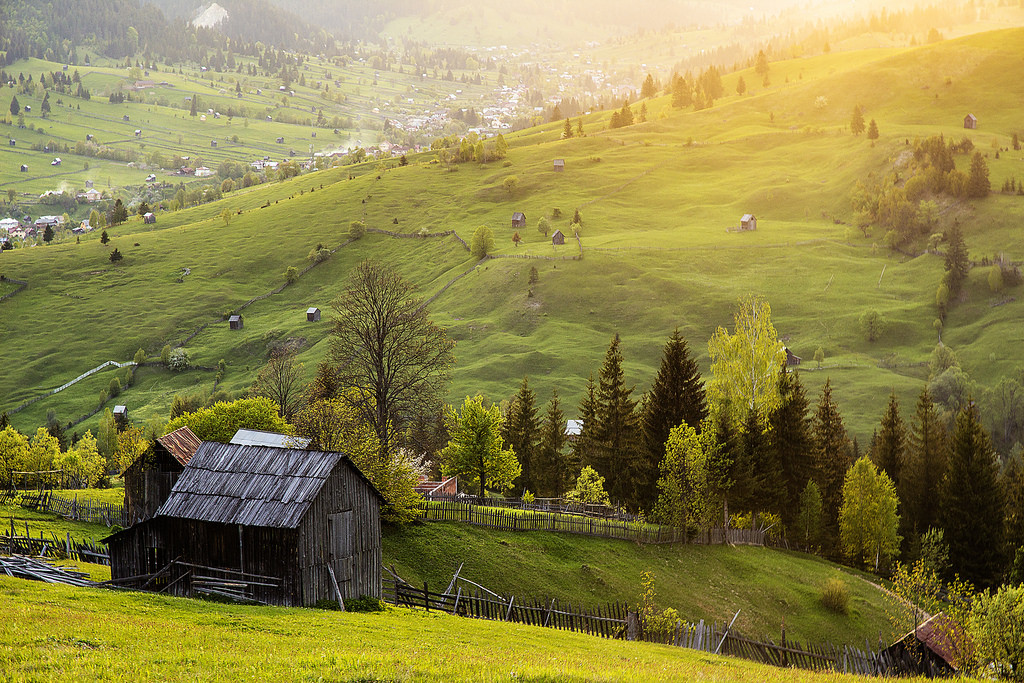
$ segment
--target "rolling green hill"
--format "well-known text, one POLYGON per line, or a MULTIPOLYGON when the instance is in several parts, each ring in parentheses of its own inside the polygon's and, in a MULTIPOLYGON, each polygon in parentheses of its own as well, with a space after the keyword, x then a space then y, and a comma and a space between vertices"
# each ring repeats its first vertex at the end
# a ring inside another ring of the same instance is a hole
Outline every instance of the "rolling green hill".
MULTIPOLYGON (((238 392, 249 385, 272 342, 301 337, 307 374, 325 354, 330 301, 340 290, 349 267, 368 256, 390 261, 428 297, 474 265, 465 250, 451 238, 396 239, 375 233, 345 247, 284 291, 245 308, 245 330, 230 333, 220 316, 283 284, 287 266, 302 267, 313 245, 340 246, 350 221, 402 232, 455 230, 467 241, 480 223, 495 229, 498 256, 572 256, 576 244, 556 247, 536 231, 537 219, 561 210, 551 227, 566 230, 575 207, 582 213, 582 261, 492 258, 431 303, 432 314, 458 342, 450 399, 481 391, 496 400, 510 395, 525 374, 544 401, 556 386, 570 414, 614 333, 621 334, 628 381, 647 387, 671 330, 679 325, 706 370, 706 342, 718 325, 729 325, 737 298, 756 292, 772 303, 774 323, 789 347, 805 360, 802 376, 812 396, 829 376, 848 426, 865 444, 893 387, 907 409, 927 376, 925 363, 936 342, 934 292, 943 271, 942 256, 889 254, 878 230, 863 238, 848 200, 856 181, 903 168, 912 139, 942 133, 948 138, 970 137, 987 156, 994 190, 1010 177, 1024 178, 1020 151, 993 155, 1017 129, 1023 85, 1014 77, 1024 56, 1024 31, 1015 28, 924 47, 865 51, 772 63, 769 86, 753 85, 745 96, 730 94, 702 112, 673 110, 667 96, 648 101, 648 122, 609 131, 607 112, 582 117, 586 137, 560 140, 561 125, 550 124, 508 137, 512 147, 506 162, 444 166, 423 153, 407 167, 334 169, 231 196, 219 203, 160 216, 157 227, 132 222, 113 231, 114 241, 104 249, 95 239, 0 254, 0 273, 30 282, 28 289, 0 304, 4 335, 0 351, 0 409, 9 409, 109 359, 128 360, 139 346, 154 356, 164 344, 184 341, 196 364, 211 368, 223 357, 229 366, 222 388, 238 392), (848 133, 851 110, 858 103, 882 134, 875 143, 848 133), (887 331, 875 343, 864 340, 857 319, 872 308, 887 320, 887 331), (512 246, 511 212, 525 211, 524 244, 512 246), (759 216, 754 233, 726 232, 746 212, 759 216), (303 311, 312 304, 326 310, 323 324, 306 324, 303 311), (982 121, 976 132, 960 128, 968 110, 982 121), (819 345, 827 357, 820 371, 809 360, 819 345), (126 256, 117 266, 105 258, 114 245, 126 256), (228 226, 217 216, 225 206, 236 212, 228 226), (511 174, 520 180, 511 194, 501 184, 511 174), (553 158, 566 159, 565 173, 551 171, 553 158), (527 283, 531 266, 538 269, 537 285, 527 283)), ((1019 366, 1012 343, 1021 339, 1019 291, 992 295, 981 269, 974 270, 962 301, 948 315, 942 340, 959 353, 966 371, 985 387, 1019 366)), ((959 222, 974 258, 1002 252, 1014 260, 1024 256, 1016 226, 1024 210, 1024 198, 995 194, 970 203, 941 199, 937 232, 959 222)), ((214 372, 197 369, 178 376, 147 366, 124 398, 137 420, 165 417, 174 391, 212 389, 214 372)), ((110 373, 11 416, 19 428, 35 427, 50 407, 65 421, 87 412, 110 373)), ((724 77, 725 93, 734 93, 737 77, 761 83, 751 71, 724 77)))
POLYGON ((54 586, 4 577, 0 579, 0 605, 6 617, 0 624, 0 662, 8 680, 179 680, 192 677, 199 680, 338 681, 485 681, 508 680, 553 681, 669 681, 688 680, 739 681, 858 681, 857 677, 777 668, 665 646, 610 640, 542 628, 469 619, 405 609, 391 609, 383 613, 343 613, 290 608, 232 606, 156 595, 54 586))

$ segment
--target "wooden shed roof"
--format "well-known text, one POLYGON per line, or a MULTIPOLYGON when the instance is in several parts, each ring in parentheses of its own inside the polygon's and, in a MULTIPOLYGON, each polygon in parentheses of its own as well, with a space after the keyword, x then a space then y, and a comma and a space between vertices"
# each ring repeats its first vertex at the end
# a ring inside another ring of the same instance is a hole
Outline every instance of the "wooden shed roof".
POLYGON ((183 426, 172 432, 155 440, 168 451, 182 466, 186 466, 202 442, 187 426, 183 426))
POLYGON ((203 442, 175 484, 167 500, 158 511, 156 515, 202 521, 250 526, 281 528, 297 528, 309 507, 338 463, 344 460, 379 497, 376 489, 344 454, 340 453, 203 442))

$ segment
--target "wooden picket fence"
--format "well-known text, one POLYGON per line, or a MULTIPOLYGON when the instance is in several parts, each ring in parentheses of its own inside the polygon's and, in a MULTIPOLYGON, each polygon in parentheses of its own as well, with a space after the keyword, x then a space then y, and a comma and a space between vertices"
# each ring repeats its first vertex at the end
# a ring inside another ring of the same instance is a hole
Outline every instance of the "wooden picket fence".
POLYGON ((39 557, 67 558, 97 564, 110 565, 109 555, 104 546, 90 540, 75 540, 68 534, 63 538, 59 538, 51 532, 47 537, 41 530, 38 537, 33 537, 26 523, 23 535, 19 535, 12 517, 9 528, 0 533, 0 554, 20 555, 39 557))
POLYGON ((744 637, 727 624, 677 621, 672 629, 656 632, 645 629, 637 613, 622 603, 609 603, 603 607, 589 608, 564 604, 557 600, 519 599, 477 590, 465 592, 454 584, 442 593, 431 591, 426 583, 420 588, 395 578, 384 580, 383 598, 392 604, 472 618, 511 622, 588 634, 598 637, 652 642, 717 654, 729 655, 775 666, 876 676, 916 675, 917 669, 913 660, 892 656, 883 650, 873 651, 868 643, 864 651, 848 645, 838 646, 827 643, 816 645, 787 641, 783 631, 781 643, 744 637))
POLYGON ((22 492, 20 496, 21 507, 54 513, 70 520, 86 522, 102 523, 109 527, 116 524, 123 527, 130 526, 125 506, 121 504, 102 503, 89 500, 79 501, 77 495, 71 498, 55 494, 51 491, 42 491, 38 492, 22 492))
POLYGON ((560 532, 619 539, 652 544, 683 543, 708 544, 765 545, 765 535, 763 531, 746 529, 727 529, 715 528, 690 535, 680 528, 635 521, 619 520, 568 513, 505 509, 451 501, 421 501, 420 506, 420 518, 426 521, 445 521, 464 522, 505 531, 539 531, 560 532))

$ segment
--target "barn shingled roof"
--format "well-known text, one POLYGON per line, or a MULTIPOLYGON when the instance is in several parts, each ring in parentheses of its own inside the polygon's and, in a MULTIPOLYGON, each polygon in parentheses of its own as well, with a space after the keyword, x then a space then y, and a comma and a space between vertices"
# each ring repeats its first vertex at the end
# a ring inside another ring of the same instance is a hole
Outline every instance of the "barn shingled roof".
POLYGON ((211 522, 275 528, 297 528, 309 507, 339 461, 345 460, 379 497, 377 490, 343 453, 203 442, 175 484, 168 498, 158 511, 156 515, 211 522))
POLYGON ((186 466, 191 458, 202 443, 202 441, 187 426, 183 426, 170 433, 156 439, 156 441, 168 451, 182 466, 186 466))

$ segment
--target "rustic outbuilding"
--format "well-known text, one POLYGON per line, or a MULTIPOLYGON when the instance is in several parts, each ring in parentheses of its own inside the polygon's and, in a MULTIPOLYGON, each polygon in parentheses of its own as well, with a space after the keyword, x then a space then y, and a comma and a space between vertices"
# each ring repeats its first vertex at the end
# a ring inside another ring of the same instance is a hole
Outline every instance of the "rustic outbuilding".
POLYGON ((742 216, 740 222, 740 229, 744 231, 752 231, 757 229, 757 218, 752 214, 747 213, 742 216))
POLYGON ((241 315, 231 315, 228 320, 229 324, 229 329, 234 330, 239 330, 243 329, 243 320, 241 315))
POLYGON ((210 141, 210 145, 212 148, 216 148, 218 143, 217 142, 216 140, 212 140, 210 141))
POLYGON ((16 140, 14 139, 9 139, 9 146, 11 147, 15 147, 16 145, 16 140))
POLYGON ((20 167, 20 172, 26 172, 28 171, 28 167, 27 164, 22 164, 20 167))
POLYGON ((565 237, 561 230, 559 229, 552 234, 552 245, 565 245, 565 237))
POLYGON ((319 601, 381 595, 381 570, 380 493, 343 453, 202 442, 154 517, 108 537, 112 582, 128 585, 142 576, 149 589, 185 596, 208 594, 278 605, 313 605, 319 601))
POLYGON ((786 366, 793 366, 801 364, 802 358, 795 355, 791 351, 788 347, 785 347, 786 361, 786 366))
POLYGON ((319 322, 321 319, 321 312, 319 308, 315 307, 312 307, 307 310, 306 314, 308 322, 319 322))
POLYGON ((151 212, 148 212, 143 215, 144 223, 148 224, 152 224, 156 223, 156 219, 155 214, 151 212))
POLYGON ((956 659, 957 643, 963 638, 962 628, 942 612, 933 616, 897 640, 883 651, 889 658, 901 664, 897 676, 913 672, 930 678, 949 677, 957 673, 956 659))
POLYGON ((236 445, 261 446, 270 446, 280 448, 293 448, 304 449, 308 447, 311 442, 311 438, 244 428, 239 428, 232 437, 229 443, 236 445))
POLYGON ((978 124, 977 117, 973 114, 969 114, 964 117, 963 127, 966 129, 976 129, 978 124))
POLYGON ((565 168, 565 164, 564 159, 555 159, 553 162, 553 172, 564 172, 565 168))
POLYGON ((515 212, 512 217, 511 223, 513 228, 522 228, 526 227, 526 217, 524 213, 520 212, 515 212))
POLYGON ((157 438, 151 450, 138 457, 123 473, 125 496, 125 505, 129 520, 133 524, 154 516, 161 505, 165 502, 178 478, 202 442, 188 427, 184 426, 164 436, 157 438))

